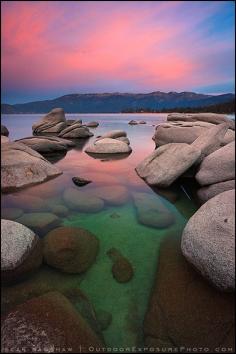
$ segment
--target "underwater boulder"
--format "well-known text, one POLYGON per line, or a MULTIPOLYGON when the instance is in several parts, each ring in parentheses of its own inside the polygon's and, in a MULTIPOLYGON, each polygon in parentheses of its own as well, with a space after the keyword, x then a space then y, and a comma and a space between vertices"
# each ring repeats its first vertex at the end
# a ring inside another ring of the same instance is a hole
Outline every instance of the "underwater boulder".
POLYGON ((60 270, 67 273, 81 273, 86 271, 94 262, 98 253, 99 246, 99 242, 97 238, 91 233, 87 229, 68 227, 60 227, 51 231, 45 236, 44 240, 44 259, 47 264, 60 270))
POLYGON ((113 248, 111 248, 111 249, 107 251, 107 255, 110 257, 113 262, 112 271, 113 277, 120 283, 124 283, 129 282, 132 278, 134 274, 133 266, 132 265, 129 260, 122 255, 117 249, 113 248))
POLYGON ((57 292, 50 292, 41 296, 33 298, 18 306, 4 317, 2 321, 2 335, 1 348, 2 352, 6 352, 9 347, 14 352, 26 352, 31 353, 36 351, 41 353, 50 352, 57 352, 60 347, 60 351, 73 353, 86 352, 92 347, 96 350, 101 349, 104 345, 103 341, 100 339, 87 322, 65 296, 57 292))

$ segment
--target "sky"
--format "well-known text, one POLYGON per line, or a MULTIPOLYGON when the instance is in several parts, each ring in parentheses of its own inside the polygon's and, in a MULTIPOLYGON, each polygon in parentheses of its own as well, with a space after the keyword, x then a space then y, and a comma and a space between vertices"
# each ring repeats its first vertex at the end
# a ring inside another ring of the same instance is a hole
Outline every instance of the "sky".
POLYGON ((235 22, 233 1, 30 1, 1 1, 1 27, 2 103, 19 103, 53 98, 72 93, 136 92, 171 91, 191 91, 212 94, 234 92, 234 61, 235 51, 234 42, 235 22))

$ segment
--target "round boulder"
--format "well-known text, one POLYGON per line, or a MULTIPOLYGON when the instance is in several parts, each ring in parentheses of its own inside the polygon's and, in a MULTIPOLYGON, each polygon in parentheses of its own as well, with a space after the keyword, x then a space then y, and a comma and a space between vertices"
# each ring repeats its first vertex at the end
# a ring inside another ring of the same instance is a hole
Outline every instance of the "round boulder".
POLYGON ((1 222, 1 275, 4 282, 9 282, 18 280, 30 274, 40 266, 42 262, 42 250, 41 241, 35 233, 31 230, 18 222, 2 219, 1 222))
POLYGON ((95 141, 94 143, 88 146, 85 150, 85 152, 93 154, 110 154, 125 153, 129 153, 132 151, 131 147, 124 142, 120 141, 115 138, 103 138, 103 139, 95 141))
POLYGON ((235 190, 229 190, 218 195, 206 202, 189 220, 183 232, 181 245, 182 251, 187 260, 208 280, 221 290, 226 291, 232 291, 235 287, 235 222, 234 218, 235 212, 235 190))
POLYGON ((81 273, 86 271, 94 262, 96 258, 98 251, 99 246, 99 242, 95 236, 87 230, 79 228, 67 227, 60 227, 53 230, 46 235, 44 239, 44 259, 47 264, 60 270, 67 273, 81 273))

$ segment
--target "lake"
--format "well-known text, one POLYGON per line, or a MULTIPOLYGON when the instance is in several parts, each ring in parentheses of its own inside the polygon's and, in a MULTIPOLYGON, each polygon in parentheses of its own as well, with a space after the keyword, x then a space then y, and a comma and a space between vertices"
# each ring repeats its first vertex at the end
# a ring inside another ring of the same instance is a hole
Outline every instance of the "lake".
MULTIPOLYGON (((90 129, 95 135, 87 140, 79 140, 76 147, 68 151, 65 156, 58 156, 51 160, 63 171, 62 175, 45 183, 12 194, 2 195, 2 211, 13 206, 11 195, 18 195, 20 201, 17 207, 25 214, 36 213, 35 206, 25 202, 30 195, 43 199, 44 207, 40 209, 40 213, 48 212, 53 204, 66 206, 63 194, 66 189, 71 187, 76 188, 71 179, 76 175, 93 181, 80 189, 89 197, 96 188, 112 186, 123 186, 127 191, 127 200, 117 205, 107 202, 102 210, 96 213, 82 212, 75 209, 69 211, 62 216, 57 214, 60 225, 85 228, 94 234, 99 241, 99 252, 96 260, 84 274, 72 275, 66 274, 44 265, 30 278, 18 284, 4 287, 3 292, 3 312, 12 305, 55 288, 65 294, 74 292, 79 289, 85 293, 97 312, 109 313, 112 317, 111 323, 103 332, 107 346, 116 347, 143 346, 143 335, 142 331, 144 318, 157 269, 160 246, 165 238, 178 233, 182 231, 187 221, 197 208, 188 189, 188 184, 180 181, 172 187, 164 191, 151 189, 135 172, 135 166, 153 151, 155 147, 152 137, 154 133, 155 125, 166 120, 167 114, 66 114, 67 119, 82 119, 84 123, 95 120, 99 122, 99 127, 90 129), (95 159, 84 152, 85 147, 99 135, 114 129, 126 130, 133 152, 125 158, 113 160, 95 159), (155 196, 170 212, 174 218, 174 223, 167 227, 159 228, 145 225, 141 222, 132 197, 136 193, 145 193, 146 197, 151 199, 155 196), (112 274, 112 262, 107 253, 111 248, 115 248, 133 264, 134 277, 128 283, 120 283, 115 280, 112 274), (131 126, 127 123, 132 119, 145 120, 147 124, 131 126)), ((42 115, 31 114, 27 115, 2 115, 2 123, 8 128, 11 140, 17 139, 32 135, 32 124, 38 120, 42 115)), ((44 237, 51 227, 43 229, 39 236, 44 237)))

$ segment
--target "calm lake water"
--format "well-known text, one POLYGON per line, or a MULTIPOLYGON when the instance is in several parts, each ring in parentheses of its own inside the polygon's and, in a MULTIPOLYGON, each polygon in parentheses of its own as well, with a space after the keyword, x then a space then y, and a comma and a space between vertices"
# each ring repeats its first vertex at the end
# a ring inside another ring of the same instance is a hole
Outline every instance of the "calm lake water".
MULTIPOLYGON (((74 209, 63 216, 58 215, 60 225, 64 225, 84 228, 92 232, 98 238, 100 243, 98 256, 95 263, 82 275, 74 275, 64 274, 45 265, 29 279, 20 283, 3 288, 3 312, 12 305, 52 289, 57 289, 63 293, 77 289, 81 289, 87 296, 97 311, 106 311, 112 315, 112 321, 110 325, 103 333, 107 345, 123 347, 138 345, 142 345, 142 325, 157 268, 158 255, 161 241, 167 236, 183 229, 188 219, 195 211, 196 207, 185 191, 185 187, 179 183, 167 191, 166 197, 161 191, 155 192, 141 179, 137 175, 134 169, 140 161, 153 151, 155 147, 152 138, 155 129, 153 125, 166 120, 166 114, 66 114, 67 119, 82 119, 84 123, 95 120, 99 122, 99 126, 90 130, 95 134, 91 139, 78 141, 76 148, 72 149, 65 155, 53 161, 63 172, 61 176, 40 185, 25 189, 13 194, 19 196, 21 201, 18 207, 25 213, 35 213, 34 206, 25 205, 28 196, 36 196, 43 199, 45 207, 39 212, 48 212, 53 204, 66 205, 63 196, 65 189, 70 187, 77 188, 70 179, 74 176, 79 176, 93 181, 81 189, 85 193, 91 194, 95 188, 109 186, 124 186, 127 190, 128 198, 126 203, 118 206, 113 206, 106 203, 104 208, 98 213, 82 213, 74 209), (114 129, 122 129, 126 131, 133 151, 128 157, 117 160, 108 160, 104 161, 92 158, 84 152, 86 145, 92 142, 96 136, 114 129), (144 192, 152 199, 154 195, 164 204, 175 217, 175 223, 167 228, 157 228, 144 225, 140 223, 132 198, 133 192, 144 192), (132 263, 134 270, 134 276, 129 282, 121 284, 114 279, 111 270, 112 264, 111 260, 107 255, 107 251, 113 247, 117 249, 132 263), (127 122, 132 119, 145 120, 148 124, 131 126, 127 122)), ((2 123, 10 130, 10 140, 17 139, 32 135, 31 126, 43 115, 2 115, 2 123)), ((11 194, 2 196, 2 211, 12 206, 11 194)), ((43 237, 52 227, 48 227, 39 235, 43 237)))

